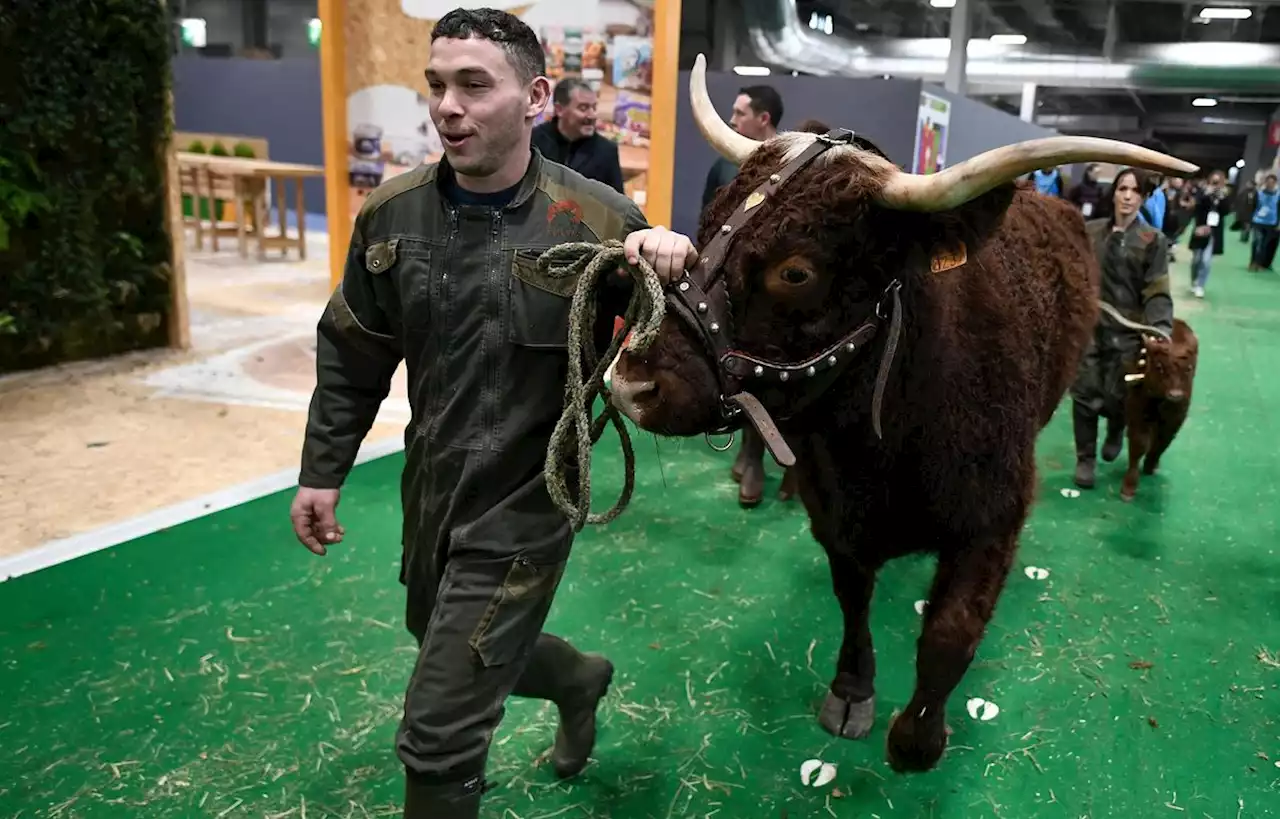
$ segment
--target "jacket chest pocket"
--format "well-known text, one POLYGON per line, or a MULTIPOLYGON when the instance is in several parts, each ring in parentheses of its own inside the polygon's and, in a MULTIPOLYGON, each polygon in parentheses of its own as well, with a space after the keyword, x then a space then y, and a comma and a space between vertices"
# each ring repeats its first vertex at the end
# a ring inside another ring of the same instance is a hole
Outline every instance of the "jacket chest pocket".
POLYGON ((405 238, 395 238, 373 243, 365 250, 365 267, 374 277, 374 286, 381 303, 384 299, 390 303, 385 309, 390 317, 405 329, 424 329, 431 325, 431 309, 438 300, 433 297, 436 286, 431 267, 433 248, 421 241, 405 238))
POLYGON ((543 249, 520 249, 515 252, 509 284, 509 309, 508 342, 520 347, 558 351, 567 350, 572 300, 578 276, 557 277, 539 270, 537 261, 543 249))

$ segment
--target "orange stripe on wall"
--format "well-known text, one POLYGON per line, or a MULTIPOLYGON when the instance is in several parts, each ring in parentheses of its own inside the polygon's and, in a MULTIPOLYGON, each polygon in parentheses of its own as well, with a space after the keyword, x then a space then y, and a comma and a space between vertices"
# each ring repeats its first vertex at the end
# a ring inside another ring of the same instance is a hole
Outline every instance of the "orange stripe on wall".
POLYGON ((317 0, 322 27, 320 47, 325 179, 331 286, 336 288, 341 280, 351 229, 347 158, 347 102, 346 83, 345 0, 317 0))
POLYGON ((681 0, 657 0, 654 12, 653 88, 651 106, 651 131, 647 195, 644 210, 650 224, 670 226, 673 201, 674 160, 677 114, 677 96, 682 6, 681 0))

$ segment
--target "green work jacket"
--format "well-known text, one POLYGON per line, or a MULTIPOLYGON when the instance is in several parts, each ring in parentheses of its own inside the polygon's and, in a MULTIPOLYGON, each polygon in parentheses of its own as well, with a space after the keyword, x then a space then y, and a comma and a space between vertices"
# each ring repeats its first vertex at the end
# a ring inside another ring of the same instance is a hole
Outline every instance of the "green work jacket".
MULTIPOLYGON (((406 462, 401 484, 405 557, 401 581, 423 560, 439 560, 461 550, 486 555, 532 554, 562 560, 571 542, 571 526, 548 496, 543 471, 550 436, 563 409, 568 366, 567 337, 574 280, 553 280, 537 271, 536 260, 545 250, 562 243, 619 240, 648 224, 634 202, 612 189, 548 160, 534 149, 529 168, 509 203, 501 207, 454 204, 448 162, 425 165, 391 179, 371 193, 356 218, 341 285, 334 291, 317 327, 317 383, 309 410, 300 478, 302 487, 333 488, 342 485, 402 359, 406 366, 411 420, 405 431, 406 462)), ((631 277, 618 271, 601 286, 595 340, 601 353, 611 338, 614 316, 624 313, 631 293, 631 277)))

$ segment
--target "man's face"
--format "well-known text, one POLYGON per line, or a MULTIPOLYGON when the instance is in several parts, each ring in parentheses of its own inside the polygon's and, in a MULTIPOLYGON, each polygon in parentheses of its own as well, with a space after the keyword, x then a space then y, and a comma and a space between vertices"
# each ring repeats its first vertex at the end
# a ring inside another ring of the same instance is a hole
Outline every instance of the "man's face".
POLYGON ((752 107, 750 97, 741 93, 736 99, 733 106, 730 123, 736 131, 744 136, 757 140, 768 139, 767 126, 768 113, 757 114, 752 107))
POLYGON ((499 170, 522 141, 529 142, 528 124, 546 104, 546 80, 540 78, 523 84, 502 49, 491 41, 478 38, 458 39, 440 38, 432 44, 426 76, 430 90, 429 113, 441 139, 448 162, 459 173, 475 177, 489 176, 499 170))
POLYGON ((1225 176, 1219 172, 1215 172, 1208 177, 1208 188, 1215 191, 1221 188, 1225 183, 1225 176))
POLYGON ((1128 217, 1136 214, 1142 203, 1142 197, 1135 174, 1126 173, 1117 182, 1114 197, 1114 209, 1117 217, 1128 217))
POLYGON ((560 121, 560 126, 564 133, 572 139, 579 139, 592 136, 596 131, 597 95, 589 89, 578 87, 573 90, 567 104, 555 106, 555 113, 560 121))
POLYGON ((1269 176, 1265 179, 1264 188, 1268 193, 1273 192, 1277 189, 1277 176, 1269 176))

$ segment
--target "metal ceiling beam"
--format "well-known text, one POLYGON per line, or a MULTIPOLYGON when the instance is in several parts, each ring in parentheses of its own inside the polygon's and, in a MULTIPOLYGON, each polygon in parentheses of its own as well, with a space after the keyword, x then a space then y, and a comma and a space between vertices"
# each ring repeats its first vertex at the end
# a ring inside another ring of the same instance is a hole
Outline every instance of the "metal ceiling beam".
MULTIPOLYGON (((1274 92, 1280 85, 1280 44, 1211 42, 1117 45, 1114 62, 1100 56, 1037 45, 1009 46, 982 40, 970 40, 967 50, 966 74, 971 83, 982 86, 998 84, 1019 88, 1028 81, 1044 87, 1197 90, 1274 92)), ((797 18, 794 0, 747 0, 744 11, 754 49, 766 62, 818 75, 857 76, 885 75, 915 77, 941 84, 947 75, 948 38, 852 40, 815 33, 797 18)))

